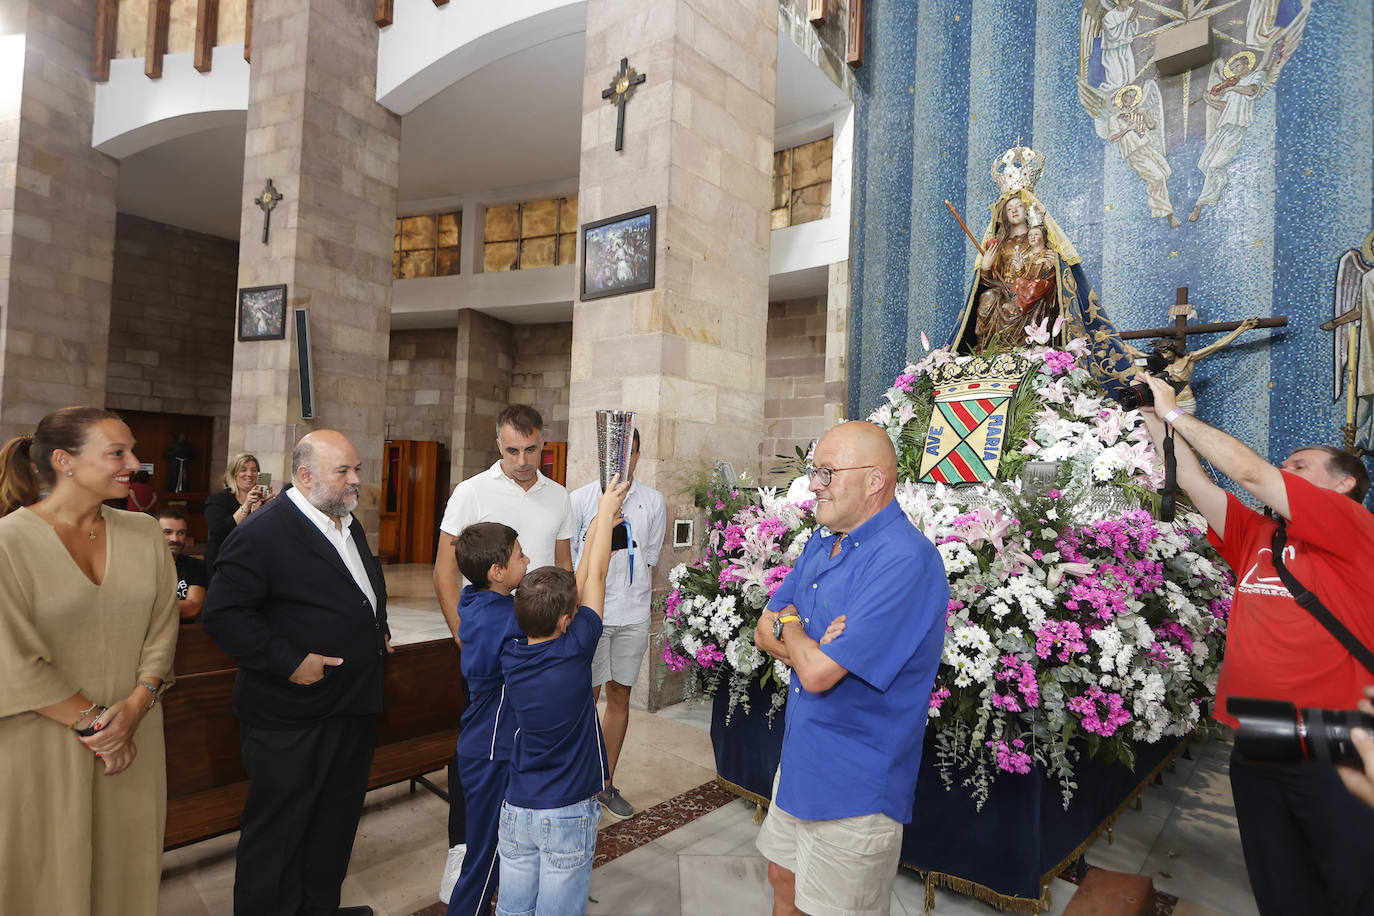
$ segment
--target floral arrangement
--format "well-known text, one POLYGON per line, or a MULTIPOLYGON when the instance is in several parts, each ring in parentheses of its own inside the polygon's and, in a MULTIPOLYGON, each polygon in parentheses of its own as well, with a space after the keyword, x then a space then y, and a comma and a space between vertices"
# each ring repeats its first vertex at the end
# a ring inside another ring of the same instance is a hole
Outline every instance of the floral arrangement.
MULTIPOLYGON (((1034 369, 1010 406, 1008 443, 995 484, 957 490, 914 482, 931 409, 933 367, 971 357, 936 349, 903 371, 869 419, 889 431, 899 456, 898 502, 912 522, 938 546, 951 586, 944 651, 928 710, 946 788, 959 781, 981 806, 998 774, 1026 774, 1037 763, 1056 777, 1066 807, 1076 787, 1073 768, 1082 755, 1133 766, 1136 744, 1184 734, 1199 725, 1202 704, 1216 691, 1232 579, 1205 541, 1205 522, 1192 512, 1164 524, 1143 507, 1163 477, 1139 415, 1106 398, 1077 360, 1086 347, 1078 340, 1059 350, 1046 347, 1052 333, 1041 327, 1041 345, 1027 352, 1034 369), (1046 488, 1022 484, 1017 474, 1029 460, 1052 461, 1055 477, 1046 488)), ((751 492, 718 488, 707 501, 709 528, 701 558, 671 571, 661 651, 669 669, 690 671, 689 685, 711 696, 723 687, 728 691, 727 719, 741 704, 748 710, 751 683, 758 683, 770 698, 769 717, 785 704, 789 670, 754 648, 752 634, 760 614, 816 527, 803 476, 786 495, 766 488, 751 492)))

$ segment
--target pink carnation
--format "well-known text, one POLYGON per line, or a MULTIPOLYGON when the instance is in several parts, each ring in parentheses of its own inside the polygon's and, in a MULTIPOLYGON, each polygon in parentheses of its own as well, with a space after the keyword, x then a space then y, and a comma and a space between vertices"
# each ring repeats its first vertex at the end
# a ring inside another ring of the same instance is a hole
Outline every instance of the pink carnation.
POLYGON ((723 652, 713 643, 708 643, 700 648, 695 655, 696 662, 703 667, 708 668, 713 668, 724 659, 723 652))
POLYGON ((671 647, 665 644, 662 655, 663 661, 669 669, 675 672, 685 670, 687 666, 687 657, 678 654, 673 651, 671 647))
POLYGON ((767 588, 770 598, 774 595, 786 577, 791 571, 793 567, 784 565, 770 569, 765 575, 764 583, 767 588))

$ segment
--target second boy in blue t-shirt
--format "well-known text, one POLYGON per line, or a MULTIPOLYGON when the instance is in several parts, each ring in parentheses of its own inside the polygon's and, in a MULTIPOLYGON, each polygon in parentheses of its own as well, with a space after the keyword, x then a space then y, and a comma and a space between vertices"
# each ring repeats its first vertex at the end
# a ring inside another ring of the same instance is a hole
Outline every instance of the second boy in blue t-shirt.
POLYGON ((610 556, 611 534, 629 486, 615 479, 599 499, 597 515, 590 527, 576 577, 562 569, 547 566, 527 574, 515 599, 515 615, 526 638, 504 643, 501 658, 508 699, 517 728, 509 781, 499 823, 501 893, 497 902, 497 916, 537 913, 555 916, 585 913, 601 806, 598 796, 606 780, 605 751, 591 689, 591 662, 601 634, 606 572, 610 556))
POLYGON ((528 563, 513 527, 487 522, 468 525, 454 541, 458 567, 470 584, 463 589, 458 606, 462 672, 469 686, 469 704, 463 714, 457 748, 460 779, 466 810, 467 850, 447 907, 447 916, 486 916, 497 881, 497 842, 499 806, 505 797, 515 728, 508 706, 500 661, 502 645, 523 636, 515 620, 512 592, 524 578, 528 563))

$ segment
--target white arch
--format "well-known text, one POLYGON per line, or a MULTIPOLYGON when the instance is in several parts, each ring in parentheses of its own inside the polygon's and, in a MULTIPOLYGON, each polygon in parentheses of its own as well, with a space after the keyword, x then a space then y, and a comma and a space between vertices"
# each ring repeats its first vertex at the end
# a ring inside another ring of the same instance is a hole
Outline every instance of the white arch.
POLYGON ((244 60, 242 43, 216 47, 212 71, 201 74, 193 68, 193 52, 165 55, 162 80, 150 80, 145 76, 143 57, 112 60, 109 81, 96 85, 92 146, 119 160, 158 144, 214 127, 242 124, 246 115, 249 86, 249 64, 244 60))
POLYGON ((393 112, 404 115, 429 98, 468 75, 497 60, 555 38, 586 32, 586 0, 506 0, 502 2, 452 3, 436 8, 430 0, 396 0, 393 24, 381 31, 378 53, 377 100, 393 112))

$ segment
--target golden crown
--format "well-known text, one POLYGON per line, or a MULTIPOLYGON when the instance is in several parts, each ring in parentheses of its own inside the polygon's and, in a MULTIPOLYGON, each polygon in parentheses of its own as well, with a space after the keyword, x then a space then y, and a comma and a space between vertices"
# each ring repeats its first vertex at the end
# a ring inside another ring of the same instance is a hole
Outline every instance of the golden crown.
POLYGON ((1045 166, 1044 156, 1028 146, 1018 146, 1009 149, 994 161, 991 171, 991 177, 995 180, 1004 196, 1024 189, 1033 191, 1035 185, 1043 173, 1045 166))

